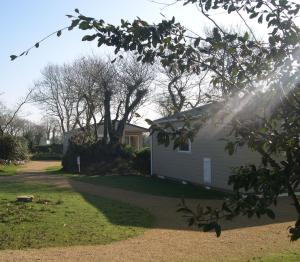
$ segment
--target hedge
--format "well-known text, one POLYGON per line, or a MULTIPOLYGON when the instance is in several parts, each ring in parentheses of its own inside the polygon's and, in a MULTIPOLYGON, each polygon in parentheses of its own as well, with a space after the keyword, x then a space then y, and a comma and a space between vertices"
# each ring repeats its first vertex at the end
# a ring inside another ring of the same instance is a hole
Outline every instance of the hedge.
POLYGON ((100 164, 104 164, 113 163, 117 159, 123 159, 129 163, 134 157, 134 151, 130 147, 119 144, 115 145, 107 144, 109 145, 103 145, 100 141, 96 143, 92 144, 77 144, 71 141, 70 142, 67 151, 63 157, 62 162, 63 168, 65 171, 74 172, 78 170, 77 163, 77 157, 80 156, 81 162, 81 166, 82 170, 93 169, 93 166, 96 167, 100 164))
POLYGON ((62 154, 63 152, 63 145, 61 144, 51 144, 49 145, 38 145, 33 147, 33 153, 51 153, 62 154))
POLYGON ((32 155, 31 160, 62 160, 63 155, 58 153, 36 153, 32 155))

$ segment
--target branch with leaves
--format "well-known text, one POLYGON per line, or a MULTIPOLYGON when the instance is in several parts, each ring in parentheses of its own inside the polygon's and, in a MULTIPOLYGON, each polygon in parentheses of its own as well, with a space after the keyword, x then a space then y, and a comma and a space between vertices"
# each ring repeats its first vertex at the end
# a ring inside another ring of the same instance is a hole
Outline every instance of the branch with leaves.
MULTIPOLYGON (((8 128, 12 123, 15 119, 17 115, 23 106, 30 101, 32 97, 31 96, 33 92, 34 89, 30 89, 24 98, 18 103, 16 108, 11 114, 7 114, 8 118, 4 121, 0 121, 0 122, 4 122, 0 124, 0 136, 3 136, 7 130, 8 128)), ((0 117, 1 119, 1 115, 0 117)))
MULTIPOLYGON (((284 97, 277 93, 277 97, 281 100, 280 104, 265 117, 253 117, 250 119, 236 119, 233 123, 231 136, 234 138, 228 138, 228 142, 226 148, 229 154, 234 154, 239 147, 246 146, 261 155, 261 164, 254 164, 237 167, 234 169, 234 173, 229 179, 228 184, 232 186, 233 190, 232 196, 226 199, 221 208, 209 208, 204 211, 199 206, 195 212, 187 207, 184 202, 179 210, 189 214, 190 224, 196 224, 205 231, 215 229, 218 236, 220 235, 220 220, 225 219, 229 219, 241 215, 251 217, 255 215, 259 218, 266 214, 270 219, 275 219, 275 214, 272 209, 277 205, 277 200, 280 194, 287 193, 298 216, 294 226, 289 229, 291 240, 294 241, 300 238, 300 204, 295 192, 299 191, 300 177, 300 140, 299 136, 300 130, 300 85, 292 88, 288 94, 284 97)), ((263 96, 270 97, 270 91, 259 96, 263 96)))

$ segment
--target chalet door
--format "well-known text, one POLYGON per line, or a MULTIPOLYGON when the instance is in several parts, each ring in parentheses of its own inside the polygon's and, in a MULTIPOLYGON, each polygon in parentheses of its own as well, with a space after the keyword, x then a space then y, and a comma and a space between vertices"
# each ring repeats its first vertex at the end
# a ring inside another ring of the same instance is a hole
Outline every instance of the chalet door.
POLYGON ((139 150, 139 136, 137 135, 126 135, 125 138, 125 144, 129 145, 134 148, 134 149, 139 150))
POLYGON ((203 161, 203 173, 204 175, 203 180, 205 184, 211 184, 211 179, 212 181, 211 174, 211 159, 209 158, 204 158, 203 161))
POLYGON ((133 135, 131 136, 130 137, 130 144, 133 148, 137 150, 139 149, 139 145, 138 136, 134 135, 133 135))

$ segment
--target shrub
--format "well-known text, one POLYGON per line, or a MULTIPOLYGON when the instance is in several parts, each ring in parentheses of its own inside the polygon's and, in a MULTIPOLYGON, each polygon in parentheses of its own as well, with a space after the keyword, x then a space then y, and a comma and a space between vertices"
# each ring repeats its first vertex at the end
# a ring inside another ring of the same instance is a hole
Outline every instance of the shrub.
POLYGON ((87 143, 83 144, 78 144, 74 141, 70 140, 67 152, 64 155, 62 160, 63 170, 71 172, 76 172, 78 168, 77 165, 77 157, 80 156, 81 164, 81 169, 84 170, 92 171, 92 169, 104 172, 104 168, 108 170, 118 163, 123 162, 120 160, 125 160, 128 166, 131 162, 134 157, 134 151, 127 146, 121 145, 113 145, 109 144, 107 145, 103 145, 100 140, 96 143, 92 144, 87 143))
POLYGON ((6 135, 0 137, 0 159, 10 160, 12 161, 17 160, 21 161, 22 160, 27 160, 29 155, 28 148, 27 140, 25 138, 21 137, 17 137, 6 135))
POLYGON ((129 145, 121 145, 120 152, 121 156, 126 159, 132 159, 135 155, 135 151, 133 147, 129 145))
POLYGON ((136 152, 133 163, 134 163, 134 168, 138 171, 144 174, 150 174, 151 170, 151 152, 149 147, 146 147, 141 150, 137 152, 136 152))
POLYGON ((107 173, 114 173, 125 174, 136 173, 136 171, 143 174, 150 174, 151 164, 151 157, 150 148, 145 148, 137 152, 135 152, 133 148, 127 145, 118 144, 114 145, 109 144, 105 145, 99 141, 95 143, 83 143, 77 139, 70 139, 68 149, 64 155, 62 161, 63 170, 70 172, 78 172, 77 157, 80 156, 81 168, 82 172, 92 174, 99 173, 103 175, 107 173))

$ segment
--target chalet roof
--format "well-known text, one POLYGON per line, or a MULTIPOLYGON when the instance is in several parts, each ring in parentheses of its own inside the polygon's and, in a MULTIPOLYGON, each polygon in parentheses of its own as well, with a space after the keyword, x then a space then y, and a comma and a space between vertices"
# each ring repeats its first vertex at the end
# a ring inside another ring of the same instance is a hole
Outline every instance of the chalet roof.
POLYGON ((154 121, 156 123, 160 123, 172 121, 177 121, 183 118, 184 117, 197 117, 199 116, 208 110, 210 110, 219 106, 221 104, 214 102, 211 103, 207 104, 196 107, 192 109, 176 113, 170 116, 166 117, 160 118, 154 121))
MULTIPOLYGON (((149 132, 149 129, 147 128, 142 127, 134 124, 126 123, 125 126, 124 131, 130 131, 134 130, 136 132, 137 130, 141 132, 149 132)), ((73 134, 75 132, 81 132, 81 129, 79 128, 77 128, 71 131, 65 133, 67 134, 73 134)), ((102 122, 100 123, 98 123, 97 126, 98 128, 104 125, 103 124, 102 122)))

